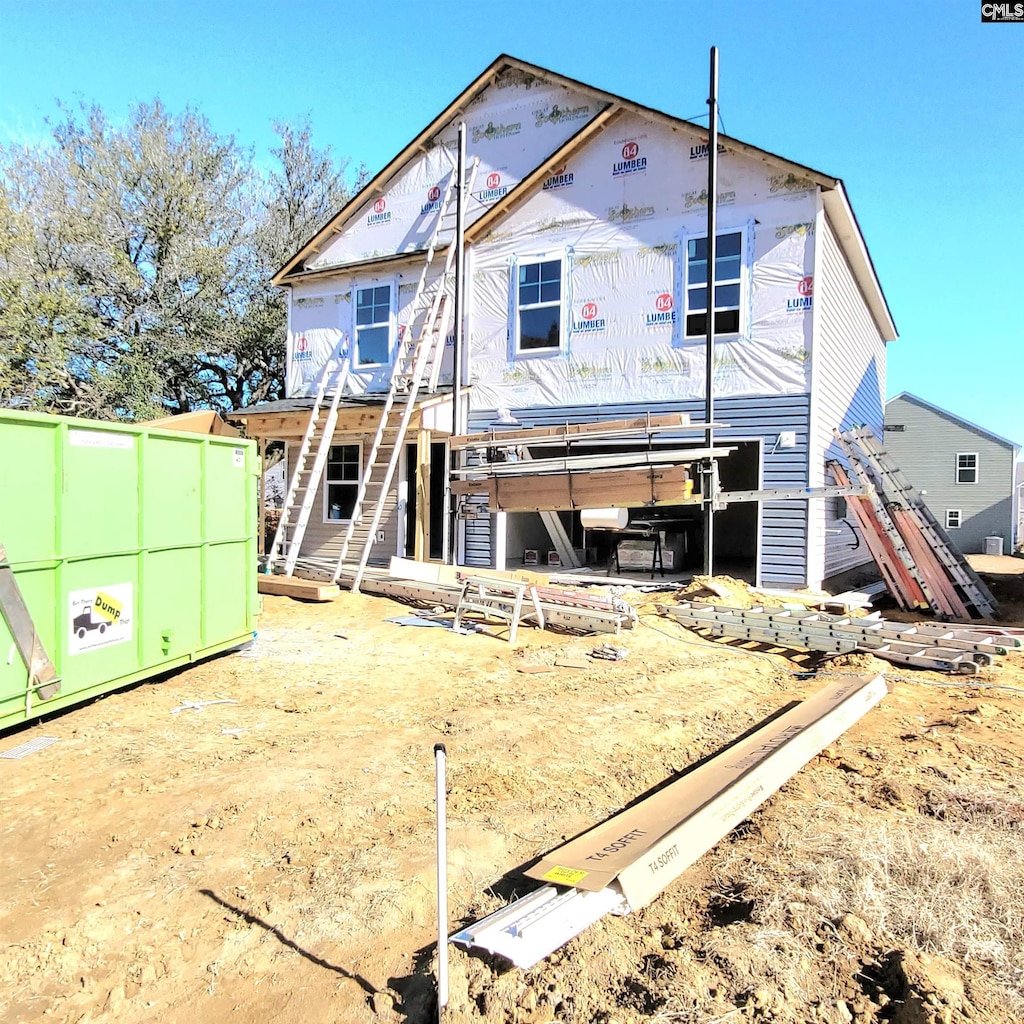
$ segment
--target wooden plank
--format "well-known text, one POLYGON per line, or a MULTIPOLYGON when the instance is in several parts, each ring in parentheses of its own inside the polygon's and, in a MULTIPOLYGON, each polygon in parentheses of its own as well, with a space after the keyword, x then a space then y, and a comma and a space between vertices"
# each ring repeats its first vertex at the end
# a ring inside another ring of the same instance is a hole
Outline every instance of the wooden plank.
POLYGON ((38 695, 44 700, 60 691, 60 681, 55 667, 39 636, 11 566, 8 562, 5 547, 0 542, 0 613, 6 622, 11 636, 22 657, 28 673, 28 686, 37 688, 38 695))
POLYGON ((392 556, 390 560, 388 574, 396 578, 446 586, 462 586, 468 576, 486 577, 498 580, 527 582, 535 585, 546 586, 550 581, 550 575, 526 570, 505 571, 479 567, 458 567, 437 562, 425 562, 392 556))
POLYGON ((636 434, 683 428, 694 429, 703 428, 704 424, 692 424, 688 413, 674 413, 587 423, 566 423, 551 427, 537 427, 514 430, 493 430, 462 435, 453 435, 450 440, 452 451, 463 448, 499 446, 510 443, 552 442, 575 440, 582 438, 593 439, 627 433, 636 434))
POLYGON ((331 601, 341 592, 337 584, 306 579, 268 574, 261 574, 257 576, 259 593, 277 596, 286 596, 307 601, 326 602, 331 601))
POLYGON ((421 429, 417 432, 416 445, 416 469, 414 485, 416 496, 416 513, 414 525, 414 559, 420 561, 429 557, 430 547, 430 516, 431 432, 421 429))
POLYGON ((684 466, 671 466, 594 472, 549 474, 543 476, 452 482, 452 494, 486 496, 488 507, 493 510, 510 511, 566 511, 583 508, 603 508, 608 507, 635 508, 665 505, 699 504, 700 497, 687 496, 688 474, 684 466))

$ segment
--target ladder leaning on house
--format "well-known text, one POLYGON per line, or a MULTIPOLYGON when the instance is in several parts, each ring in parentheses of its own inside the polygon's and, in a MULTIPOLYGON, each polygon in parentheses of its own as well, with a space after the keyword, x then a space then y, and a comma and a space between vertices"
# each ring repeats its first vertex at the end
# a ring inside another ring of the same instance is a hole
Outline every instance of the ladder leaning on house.
MULTIPOLYGON (((399 330, 397 349, 393 360, 389 389, 360 484, 333 576, 335 583, 340 579, 357 527, 363 525, 364 511, 371 488, 379 488, 363 541, 361 553, 351 586, 352 592, 358 592, 387 502, 388 492, 395 475, 421 386, 425 380, 431 390, 436 389, 440 372, 448 326, 451 320, 451 304, 446 293, 446 283, 453 269, 457 245, 455 231, 448 245, 443 270, 432 279, 429 272, 443 231, 454 227, 456 191, 458 172, 454 171, 449 179, 412 302, 408 326, 399 330), (390 457, 378 461, 382 447, 391 446, 390 457)), ((473 163, 465 192, 471 194, 479 161, 478 157, 473 163)))
POLYGON ((340 371, 332 368, 338 353, 337 348, 326 361, 319 378, 313 407, 298 453, 276 532, 267 556, 268 571, 273 571, 275 560, 284 552, 284 574, 289 576, 294 573, 302 542, 327 460, 338 415, 339 402, 348 379, 351 366, 352 347, 350 344, 328 407, 322 405, 332 378, 340 371))

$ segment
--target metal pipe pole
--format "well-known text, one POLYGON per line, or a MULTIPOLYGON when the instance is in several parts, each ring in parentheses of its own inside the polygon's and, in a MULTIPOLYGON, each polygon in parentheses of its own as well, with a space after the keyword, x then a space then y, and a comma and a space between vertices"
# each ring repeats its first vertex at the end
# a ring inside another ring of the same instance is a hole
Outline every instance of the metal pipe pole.
MULTIPOLYGON (((708 160, 707 217, 706 332, 706 386, 705 415, 706 419, 705 444, 707 448, 713 447, 714 391, 715 290, 717 176, 718 146, 718 48, 713 46, 710 51, 708 160)), ((704 518, 704 573, 713 576, 714 513, 716 477, 713 460, 709 458, 704 469, 702 483, 704 518)))
POLYGON ((434 746, 435 765, 437 832, 436 841, 437 875, 438 957, 437 996, 438 1018, 440 1023, 449 997, 448 972, 448 917, 447 894, 446 813, 446 748, 439 743, 434 746))
POLYGON ((463 433, 463 402, 461 392, 464 337, 465 233, 466 196, 466 123, 461 121, 458 132, 458 156, 456 172, 458 176, 456 216, 456 236, 454 242, 456 246, 455 276, 454 317, 455 322, 453 356, 454 384, 453 406, 454 432, 463 433))
MULTIPOLYGON (((453 369, 453 434, 464 433, 464 404, 462 395, 464 347, 465 271, 466 158, 466 126, 464 121, 459 123, 458 136, 456 203, 456 230, 452 244, 456 246, 455 257, 453 369)), ((452 501, 448 479, 444 487, 445 514, 444 521, 447 534, 442 547, 443 562, 456 565, 458 549, 458 523, 454 508, 450 508, 452 501)), ((462 459, 461 453, 450 457, 448 464, 451 468, 457 468, 462 459)))

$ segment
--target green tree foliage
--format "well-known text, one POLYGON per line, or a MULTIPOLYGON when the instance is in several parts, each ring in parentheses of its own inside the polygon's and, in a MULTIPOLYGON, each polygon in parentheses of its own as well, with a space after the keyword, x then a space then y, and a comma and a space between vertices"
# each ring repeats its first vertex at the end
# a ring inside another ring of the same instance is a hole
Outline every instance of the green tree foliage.
POLYGON ((309 125, 274 125, 281 143, 271 152, 276 166, 264 175, 233 138, 215 135, 206 119, 191 109, 177 116, 158 102, 134 106, 125 124, 113 124, 99 108, 65 111, 45 147, 0 149, 0 403, 85 416, 143 418, 207 407, 227 409, 279 397, 283 391, 285 311, 282 295, 268 283, 271 275, 349 197, 345 164, 313 146, 309 125))

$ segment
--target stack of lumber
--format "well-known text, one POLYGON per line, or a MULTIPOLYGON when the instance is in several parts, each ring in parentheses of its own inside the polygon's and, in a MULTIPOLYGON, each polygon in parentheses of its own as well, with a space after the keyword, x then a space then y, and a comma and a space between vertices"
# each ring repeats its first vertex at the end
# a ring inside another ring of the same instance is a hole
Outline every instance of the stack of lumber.
POLYGON ((983 632, 966 625, 929 623, 910 624, 883 619, 876 614, 862 617, 839 616, 818 612, 759 607, 748 609, 707 606, 684 602, 676 605, 659 607, 659 611, 691 629, 719 636, 767 643, 781 647, 839 654, 864 652, 893 663, 959 674, 975 674, 1012 648, 1024 647, 1024 638, 1010 630, 998 631, 990 627, 983 632))
POLYGON ((866 495, 846 499, 867 546, 896 602, 904 609, 929 609, 940 617, 951 620, 990 617, 998 610, 992 595, 950 539, 921 496, 894 463, 869 428, 834 433, 849 468, 834 460, 828 466, 837 485, 846 486, 853 483, 862 487, 866 495))

